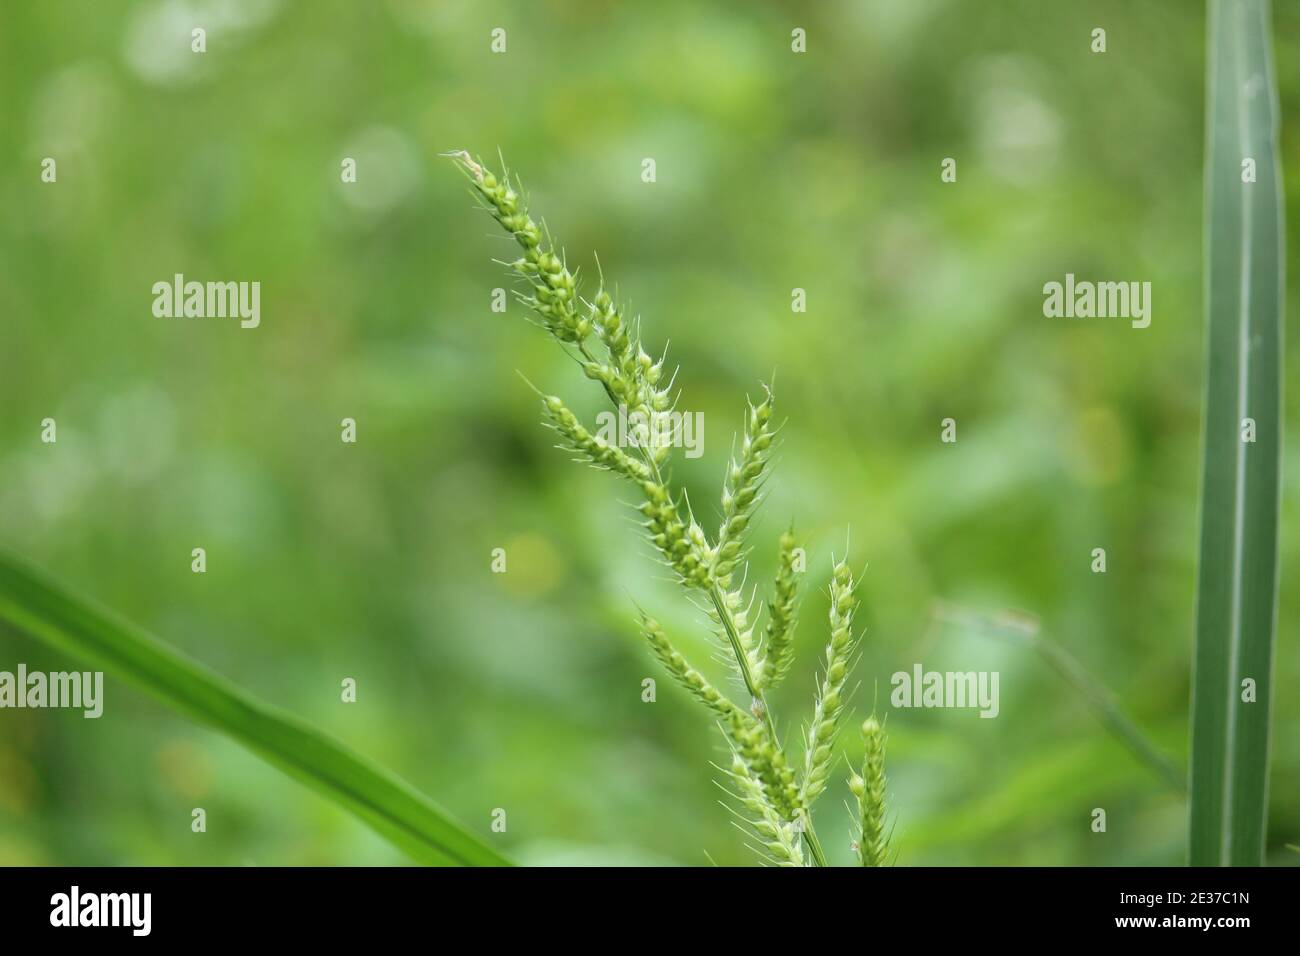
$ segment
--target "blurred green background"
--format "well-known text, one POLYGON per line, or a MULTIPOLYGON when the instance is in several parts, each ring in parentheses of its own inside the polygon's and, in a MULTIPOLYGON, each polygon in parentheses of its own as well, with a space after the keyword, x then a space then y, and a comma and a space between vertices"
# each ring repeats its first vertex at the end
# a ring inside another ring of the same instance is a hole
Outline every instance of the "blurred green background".
MULTIPOLYGON (((0 540, 231 678, 382 761, 486 835, 494 807, 508 810, 508 832, 489 837, 523 863, 752 863, 714 782, 721 745, 705 713, 662 678, 656 704, 641 703, 641 679, 662 676, 635 634, 634 597, 719 681, 705 627, 641 542, 621 487, 556 451, 518 370, 592 419, 601 396, 512 302, 505 316, 488 308, 510 250, 439 150, 504 153, 570 258, 591 277, 595 253, 657 349, 670 340, 685 409, 705 413, 705 456, 675 467, 699 513, 710 518, 743 402, 774 369, 787 428, 755 540, 754 580, 769 579, 777 535, 792 519, 811 555, 795 672, 771 702, 793 744, 807 713, 826 629, 824 584, 833 552, 866 567, 856 720, 888 695, 890 673, 913 667, 1001 671, 1001 712, 891 710, 889 772, 900 864, 1181 864, 1186 802, 1104 731, 1081 699, 1029 651, 933 622, 933 602, 1034 614, 1180 766, 1186 761, 1203 371, 1201 260, 1204 16, 1201 3, 930 0, 750 4, 545 2, 51 2, 8 2, 0 13, 0 540), (262 324, 153 318, 151 285, 180 271, 189 278, 262 282, 262 324), (1065 276, 1153 283, 1153 323, 1044 318, 1041 287, 1065 276), (958 420, 958 444, 939 443, 942 418, 958 420), (191 27, 207 28, 207 54, 190 53, 191 27), (357 158, 358 183, 340 183, 341 158, 357 158), (942 158, 958 159, 958 183, 939 182, 942 158), (58 159, 58 184, 39 181, 44 156, 58 159), (341 418, 357 419, 358 443, 340 443, 341 418), (358 703, 339 702, 342 678, 358 680, 358 703), (58 420, 58 444, 39 442, 44 417, 58 420), (190 551, 207 548, 207 574, 190 573, 190 551), (1108 573, 1090 573, 1092 548, 1107 549, 1108 573), (1092 28, 1107 29, 1107 53, 1089 52, 1092 28), (494 547, 508 551, 508 573, 489 572, 494 547), (507 29, 507 53, 489 51, 492 28, 507 29), (1108 832, 1090 832, 1092 808, 1107 809, 1108 832), (806 29, 808 53, 791 53, 792 28, 806 29), (791 313, 792 288, 807 290, 807 313, 791 313), (657 183, 640 181, 644 157, 656 159, 657 183)), ((406 859, 353 819, 214 733, 195 727, 109 677, 102 720, 71 711, 0 711, 0 864, 388 864, 406 859), (194 806, 208 810, 208 833, 190 832, 194 806)), ((1269 861, 1300 862, 1283 844, 1300 842, 1300 588, 1300 388, 1290 387, 1269 861)), ((1275 8, 1291 250, 1300 218, 1300 5, 1275 8)), ((817 824, 834 861, 850 860, 842 762, 817 824)), ((39 643, 0 633, 0 669, 75 667, 39 643)))

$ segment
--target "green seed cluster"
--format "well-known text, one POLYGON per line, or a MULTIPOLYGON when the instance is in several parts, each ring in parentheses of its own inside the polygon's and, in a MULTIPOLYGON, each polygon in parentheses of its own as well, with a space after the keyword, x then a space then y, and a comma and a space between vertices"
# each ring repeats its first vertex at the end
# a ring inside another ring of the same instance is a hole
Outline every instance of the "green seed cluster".
POLYGON ((773 598, 768 604, 768 617, 763 648, 764 654, 759 672, 760 682, 766 688, 775 687, 784 679, 793 661, 793 644, 797 597, 797 581, 794 570, 794 553, 796 540, 792 532, 787 531, 779 538, 779 562, 773 590, 773 598))
POLYGON ((629 331, 627 324, 610 295, 602 287, 591 304, 590 311, 597 335, 609 355, 608 363, 590 362, 584 368, 589 377, 600 380, 623 405, 648 417, 655 413, 669 411, 673 404, 669 389, 659 387, 663 377, 663 360, 655 362, 629 331))
POLYGON ((747 715, 707 681, 702 674, 690 665, 683 656, 671 643, 657 620, 642 615, 642 632, 654 655, 673 679, 699 701, 729 723, 739 718, 742 723, 747 715))
POLYGON ((834 567, 830 589, 831 605, 829 614, 831 634, 826 650, 826 668, 808 734, 804 780, 802 796, 810 806, 824 789, 830 765, 839 717, 843 708, 843 694, 848 672, 848 663, 854 646, 852 623, 856 600, 852 592, 853 584, 850 570, 843 561, 834 567))
POLYGON ((799 802, 799 790, 793 769, 789 767, 783 752, 776 746, 762 723, 736 705, 707 681, 672 644, 657 621, 643 615, 642 631, 655 656, 677 683, 721 718, 721 725, 735 752, 743 758, 748 769, 759 783, 769 805, 778 817, 788 822, 795 819, 801 806, 799 802))
POLYGON ((709 562, 706 554, 702 553, 703 532, 693 523, 689 528, 683 522, 667 488, 654 480, 644 480, 641 487, 647 500, 638 509, 646 520, 642 523, 652 542, 687 586, 704 590, 710 586, 709 562))
POLYGON ((736 787, 736 795, 742 806, 752 814, 746 822, 763 843, 772 860, 781 866, 805 866, 798 829, 794 823, 782 819, 774 810, 764 794, 763 786, 750 770, 744 759, 738 753, 734 755, 729 774, 736 787))
POLYGON ((759 405, 749 407, 739 461, 730 460, 722 495, 722 518, 719 530, 717 551, 714 564, 714 576, 723 588, 730 588, 732 573, 742 553, 742 539, 751 519, 761 486, 761 479, 771 452, 774 437, 771 425, 773 402, 770 392, 759 405))
POLYGON ((743 554, 743 536, 749 526, 761 487, 761 479, 772 448, 774 434, 771 426, 773 399, 770 390, 758 406, 749 405, 739 461, 730 459, 721 497, 722 515, 718 535, 718 544, 713 551, 712 576, 722 593, 720 602, 728 620, 722 622, 716 608, 711 609, 716 624, 725 631, 734 633, 744 657, 750 680, 759 691, 764 685, 764 661, 756 642, 748 616, 747 603, 741 589, 731 589, 733 572, 743 554))
POLYGON ((725 728, 735 747, 756 777, 761 781, 764 793, 774 812, 784 821, 791 822, 799 818, 806 806, 801 799, 799 786, 793 769, 789 765, 783 751, 774 741, 765 725, 747 714, 748 720, 741 725, 733 725, 725 728))
POLYGON ((855 846, 862 866, 883 866, 888 860, 888 839, 885 833, 885 802, 886 780, 884 769, 886 736, 883 727, 873 716, 863 722, 862 731, 865 743, 865 754, 862 773, 850 776, 849 786, 858 804, 859 834, 855 846))
POLYGON ((592 319, 579 310, 576 278, 557 255, 544 244, 542 228, 530 217, 520 195, 505 180, 500 180, 477 164, 471 164, 472 181, 479 195, 498 223, 513 236, 524 253, 510 267, 528 282, 531 291, 520 299, 537 313, 548 330, 562 342, 576 344, 586 341, 592 329, 592 319))
POLYGON ((707 608, 711 618, 725 640, 728 633, 735 634, 745 665, 743 672, 737 660, 737 675, 747 686, 752 683, 756 691, 761 689, 762 685, 760 680, 762 665, 761 653, 755 643, 752 627, 749 620, 748 608, 741 590, 723 591, 719 590, 723 618, 714 605, 707 608), (750 676, 745 681, 745 673, 750 676))
POLYGON ((635 482, 644 482, 650 479, 650 470, 645 463, 631 457, 618 448, 610 445, 602 438, 591 434, 557 396, 545 396, 543 400, 543 407, 555 430, 562 436, 565 446, 579 454, 595 466, 615 472, 635 482))

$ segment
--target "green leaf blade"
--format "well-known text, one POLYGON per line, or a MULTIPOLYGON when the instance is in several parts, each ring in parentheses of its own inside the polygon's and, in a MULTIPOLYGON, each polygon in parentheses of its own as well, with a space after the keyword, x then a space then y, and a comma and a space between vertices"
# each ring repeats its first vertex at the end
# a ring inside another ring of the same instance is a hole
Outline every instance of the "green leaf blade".
POLYGON ((1189 858, 1191 865, 1260 865, 1264 849, 1274 634, 1276 630, 1282 424, 1280 370, 1284 268, 1280 172, 1277 157, 1278 113, 1267 0, 1209 0, 1206 196, 1206 296, 1208 319, 1208 361, 1192 715, 1189 858), (1255 682, 1255 702, 1242 701, 1244 680, 1255 682), (1254 442, 1242 438, 1246 418, 1254 420, 1254 442), (1246 181, 1243 162, 1254 161, 1254 182, 1246 181))
POLYGON ((329 736, 250 695, 101 606, 57 584, 18 558, 0 551, 0 621, 129 682, 182 715, 222 732, 280 769, 345 808, 419 862, 434 865, 509 865, 509 861, 426 797, 394 775, 353 752, 329 736))

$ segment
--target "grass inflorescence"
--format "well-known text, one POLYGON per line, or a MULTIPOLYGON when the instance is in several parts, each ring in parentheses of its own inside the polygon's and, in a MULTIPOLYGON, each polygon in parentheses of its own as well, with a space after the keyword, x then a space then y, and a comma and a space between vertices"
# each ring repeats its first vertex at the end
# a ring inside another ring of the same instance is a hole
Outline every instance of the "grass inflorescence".
MULTIPOLYGON (((846 561, 835 563, 830 583, 829 635, 823 672, 799 762, 790 761, 765 696, 791 669, 802 555, 792 530, 780 535, 777 574, 768 600, 760 603, 745 587, 747 536, 767 479, 776 437, 775 397, 769 383, 757 404, 748 404, 738 446, 724 474, 718 530, 711 537, 696 519, 684 495, 675 490, 669 475, 671 443, 637 440, 627 451, 590 432, 558 396, 542 394, 542 413, 565 449, 594 466, 618 476, 637 488, 642 528, 668 568, 709 618, 737 681, 750 698, 747 706, 736 702, 686 659, 657 620, 643 612, 640 627, 651 651, 673 680, 710 711, 727 742, 731 760, 722 770, 737 813, 765 859, 782 866, 827 865, 812 819, 811 808, 825 789, 834 760, 837 735, 846 704, 848 677, 857 640, 853 628, 855 576, 846 561), (768 613, 761 631, 749 614, 756 603, 768 613)), ((465 152, 448 153, 467 174, 475 197, 517 244, 521 255, 506 266, 523 282, 518 298, 615 405, 650 420, 675 408, 676 398, 662 352, 657 360, 642 346, 639 323, 629 322, 601 281, 590 301, 579 295, 579 281, 543 225, 531 218, 521 189, 465 152)), ((873 718, 864 725, 865 755, 862 775, 851 773, 849 783, 859 805, 857 852, 861 865, 881 865, 886 861, 884 730, 873 718)))

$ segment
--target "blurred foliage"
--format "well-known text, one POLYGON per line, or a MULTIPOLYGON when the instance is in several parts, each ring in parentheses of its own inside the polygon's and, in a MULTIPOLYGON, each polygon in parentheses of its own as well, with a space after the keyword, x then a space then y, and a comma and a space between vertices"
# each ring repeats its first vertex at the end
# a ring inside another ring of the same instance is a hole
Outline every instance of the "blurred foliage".
MULTIPOLYGON (((593 416, 601 396, 512 303, 504 317, 488 310, 508 250, 437 151, 502 152, 570 256, 590 277, 599 263, 644 320, 648 345, 671 343, 686 408, 705 412, 705 456, 676 466, 700 514, 710 516, 745 395, 773 371, 787 427, 755 548, 755 576, 768 578, 778 532, 792 518, 812 557, 795 673, 772 702, 793 742, 825 634, 824 583, 833 551, 864 565, 866 641, 855 711, 886 703, 891 672, 912 667, 1001 671, 1001 714, 892 710, 888 767, 901 864, 1175 864, 1183 861, 1186 810, 1032 654, 932 622, 932 602, 1033 613, 1179 764, 1186 760, 1203 367, 1201 260, 1204 14, 1199 3, 860 0, 803 4, 197 0, 109 4, 9 2, 0 15, 0 312, 0 539, 243 685, 318 724, 396 771, 486 833, 493 807, 509 811, 502 847, 523 862, 752 863, 713 783, 718 746, 705 717, 664 681, 655 705, 640 702, 640 680, 658 674, 636 635, 631 596, 650 608, 697 659, 708 663, 707 632, 642 544, 614 482, 554 452, 520 372, 593 416), (152 317, 150 286, 174 275, 262 282, 262 326, 152 317), (1153 324, 1043 318, 1041 286, 1064 276, 1153 282, 1153 324), (192 26, 207 25, 208 53, 189 53, 192 26), (58 185, 39 182, 42 157, 58 158, 58 185), (939 443, 940 419, 958 420, 958 444, 939 443), (358 183, 339 183, 343 156, 358 158, 358 183), (958 183, 939 182, 940 159, 958 158, 958 183), (358 703, 338 702, 342 677, 358 679, 358 703), (507 548, 509 573, 489 573, 493 547, 507 548), (508 53, 490 53, 489 30, 507 28, 508 53), (342 417, 358 420, 358 444, 339 442, 342 417), (1107 548, 1108 573, 1089 572, 1091 548, 1107 548), (44 417, 58 420, 58 445, 38 441, 44 417), (1108 30, 1108 53, 1088 51, 1093 27, 1108 30), (207 548, 208 573, 190 573, 194 546, 207 548), (640 182, 641 158, 656 158, 658 182, 640 182), (808 312, 791 313, 791 288, 807 289, 808 312), (793 27, 807 29, 808 53, 790 52, 793 27), (1110 831, 1093 835, 1089 812, 1101 806, 1110 831)), ((0 711, 0 863, 336 864, 405 862, 361 825, 233 745, 109 680, 102 720, 66 711, 0 711), (208 833, 189 832, 192 806, 208 809, 208 833)), ((1300 389, 1290 388, 1269 858, 1300 839, 1299 587, 1300 389)), ((1300 223, 1300 73, 1300 7, 1275 4, 1289 222, 1300 223)), ((832 858, 848 863, 846 790, 838 770, 817 824, 832 858)), ((0 634, 0 669, 72 667, 41 645, 0 634)))

